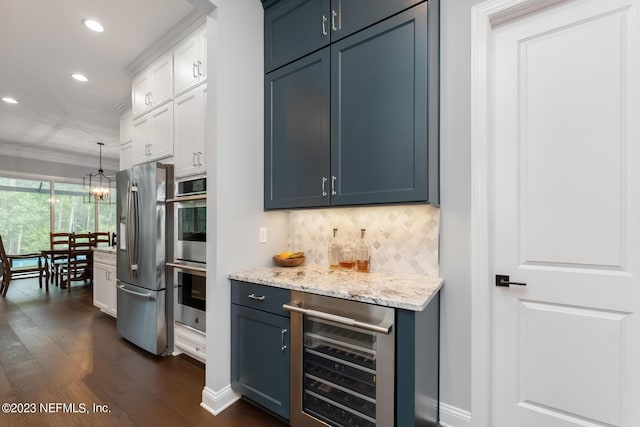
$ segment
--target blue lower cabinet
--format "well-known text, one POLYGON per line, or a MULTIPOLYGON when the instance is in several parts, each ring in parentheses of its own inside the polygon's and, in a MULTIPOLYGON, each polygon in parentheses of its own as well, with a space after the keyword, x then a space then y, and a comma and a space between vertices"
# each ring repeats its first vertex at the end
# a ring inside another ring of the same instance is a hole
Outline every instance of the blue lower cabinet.
POLYGON ((289 318, 282 316, 236 304, 231 304, 231 343, 232 347, 231 370, 232 377, 231 384, 233 390, 278 415, 288 420, 290 409, 290 386, 289 367, 290 363, 289 340, 289 318))

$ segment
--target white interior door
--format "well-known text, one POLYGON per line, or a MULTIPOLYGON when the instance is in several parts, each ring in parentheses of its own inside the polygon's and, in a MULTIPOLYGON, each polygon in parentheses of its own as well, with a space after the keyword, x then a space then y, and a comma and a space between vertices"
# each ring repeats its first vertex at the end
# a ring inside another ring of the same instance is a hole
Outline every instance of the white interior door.
POLYGON ((493 274, 508 275, 512 281, 527 284, 493 288, 492 345, 492 426, 502 427, 640 426, 640 156, 638 59, 640 53, 639 0, 570 0, 544 2, 547 6, 494 26, 491 39, 491 128, 492 174, 491 181, 492 225, 490 244, 493 274))

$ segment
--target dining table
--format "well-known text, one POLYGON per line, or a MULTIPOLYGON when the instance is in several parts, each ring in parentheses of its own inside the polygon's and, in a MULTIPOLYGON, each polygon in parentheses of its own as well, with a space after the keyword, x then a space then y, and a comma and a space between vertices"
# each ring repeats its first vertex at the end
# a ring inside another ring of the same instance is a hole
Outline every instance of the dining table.
MULTIPOLYGON (((86 256, 90 261, 93 254, 93 249, 64 249, 44 249, 40 250, 40 254, 45 260, 45 271, 47 283, 49 283, 50 274, 51 274, 49 267, 49 260, 51 261, 51 265, 53 265, 54 259, 59 256, 66 256, 66 263, 67 271, 70 271, 71 265, 71 261, 74 257, 83 256, 86 256)), ((68 287, 70 292, 71 285, 62 279, 60 283, 60 288, 64 289, 68 287)), ((69 279, 70 275, 67 276, 69 279)))

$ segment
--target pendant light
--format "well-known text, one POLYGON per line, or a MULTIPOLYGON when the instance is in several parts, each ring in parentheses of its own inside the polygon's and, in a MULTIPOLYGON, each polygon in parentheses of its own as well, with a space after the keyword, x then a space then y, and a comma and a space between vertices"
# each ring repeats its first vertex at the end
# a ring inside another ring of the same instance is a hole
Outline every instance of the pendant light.
POLYGON ((99 163, 99 167, 98 171, 87 174, 83 177, 83 203, 100 203, 111 204, 111 195, 112 183, 116 178, 113 176, 105 176, 102 166, 102 147, 105 143, 98 142, 100 152, 99 163))

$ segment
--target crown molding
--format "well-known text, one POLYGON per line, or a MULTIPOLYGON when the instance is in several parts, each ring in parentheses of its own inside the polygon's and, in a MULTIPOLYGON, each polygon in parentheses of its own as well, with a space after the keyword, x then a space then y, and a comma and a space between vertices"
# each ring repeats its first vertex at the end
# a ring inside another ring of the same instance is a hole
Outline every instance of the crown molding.
POLYGON ((132 77, 141 72, 164 54, 174 47, 188 35, 206 23, 207 14, 216 7, 209 2, 210 7, 206 7, 203 2, 198 2, 198 7, 182 19, 140 55, 123 69, 132 77))
POLYGON ((132 108, 132 101, 131 96, 127 96, 121 100, 116 104, 115 104, 114 108, 121 114, 128 110, 132 108))
MULTIPOLYGON (((9 156, 73 165, 82 165, 93 164, 97 165, 99 160, 99 153, 83 153, 66 150, 57 149, 53 150, 39 145, 27 144, 16 144, 4 142, 0 142, 0 150, 3 156, 9 156)), ((113 171, 119 171, 119 157, 110 157, 103 153, 102 158, 103 169, 113 171)))

